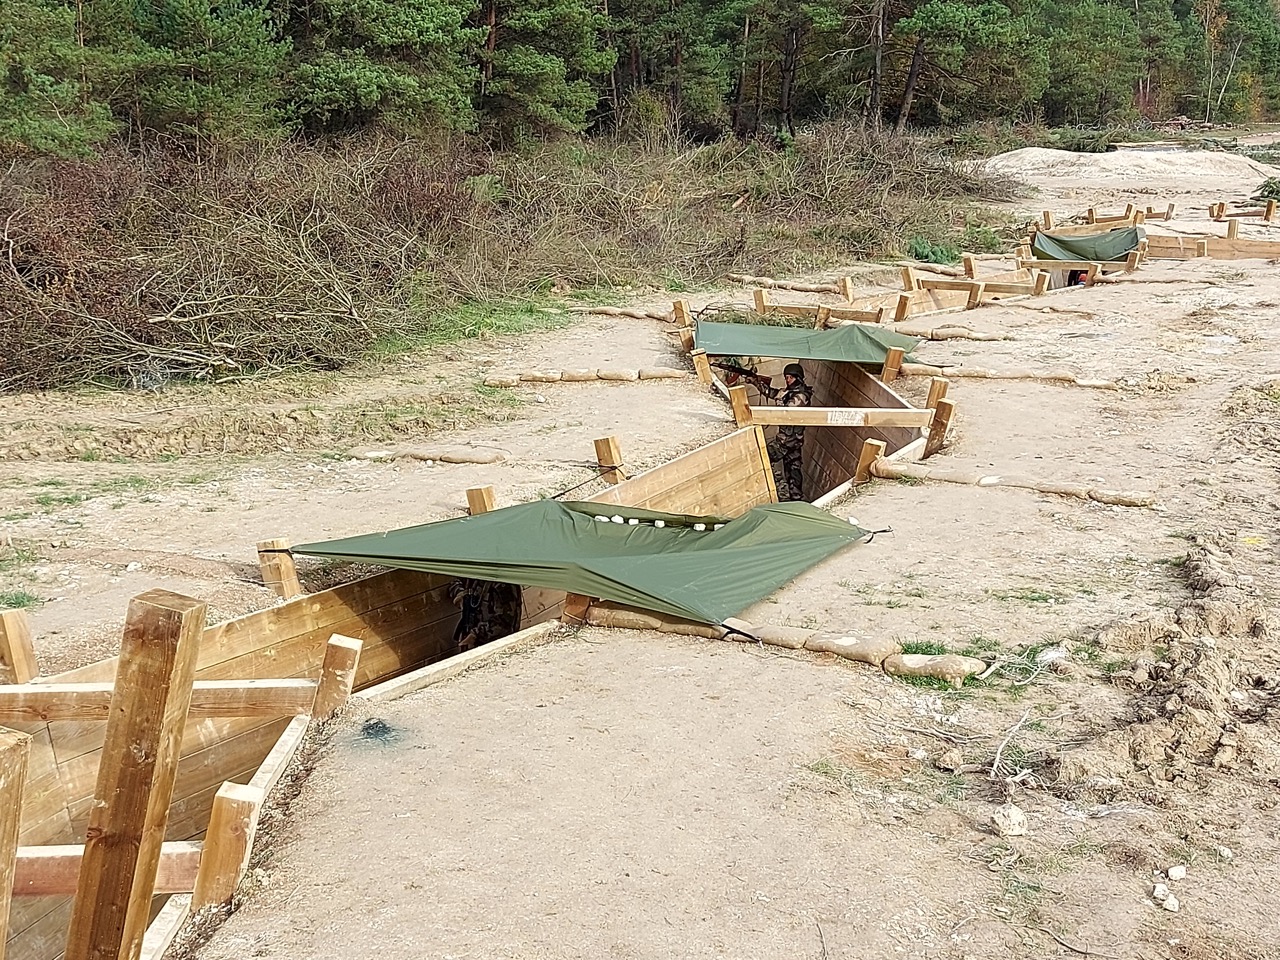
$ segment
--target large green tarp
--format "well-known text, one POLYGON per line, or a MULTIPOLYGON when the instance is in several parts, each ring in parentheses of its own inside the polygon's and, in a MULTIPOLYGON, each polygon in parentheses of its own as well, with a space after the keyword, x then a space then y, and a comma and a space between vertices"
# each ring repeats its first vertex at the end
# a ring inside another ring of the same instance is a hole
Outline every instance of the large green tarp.
POLYGON ((1105 262, 1125 260, 1130 252, 1137 250, 1144 232, 1135 227, 1110 230, 1104 233, 1084 236, 1057 236, 1040 232, 1036 233, 1032 243, 1032 253, 1035 258, 1045 260, 1071 260, 1105 262))
POLYGON ((865 365, 882 366, 888 349, 899 348, 909 354, 922 340, 868 325, 850 324, 827 330, 819 330, 752 324, 699 321, 695 328, 695 347, 712 356, 757 357, 803 360, 847 361, 865 365))
POLYGON ((292 547, 294 553, 553 589, 595 597, 705 623, 720 623, 766 596, 824 558, 866 537, 868 532, 807 503, 791 502, 761 506, 736 519, 685 516, 604 504, 539 500, 465 518, 435 522, 391 531, 292 547))

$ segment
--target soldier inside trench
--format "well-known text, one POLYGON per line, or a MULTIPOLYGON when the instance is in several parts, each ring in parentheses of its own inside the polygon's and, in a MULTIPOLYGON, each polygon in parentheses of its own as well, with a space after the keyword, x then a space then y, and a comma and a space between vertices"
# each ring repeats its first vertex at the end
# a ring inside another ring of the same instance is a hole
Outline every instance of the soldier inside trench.
POLYGON ((453 635, 458 651, 462 652, 519 631, 522 614, 522 589, 519 585, 471 578, 461 578, 449 584, 448 593, 450 601, 461 608, 461 617, 453 635))

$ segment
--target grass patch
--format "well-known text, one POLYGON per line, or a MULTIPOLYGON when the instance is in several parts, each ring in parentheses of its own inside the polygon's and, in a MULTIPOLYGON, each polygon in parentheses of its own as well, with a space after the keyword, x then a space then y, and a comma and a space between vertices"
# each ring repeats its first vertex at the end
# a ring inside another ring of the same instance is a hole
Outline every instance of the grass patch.
POLYGON ((34 515, 30 512, 17 512, 0 516, 0 521, 7 522, 15 522, 29 519, 34 515))
POLYGON ((934 641, 917 641, 905 641, 901 643, 901 649, 903 654, 917 654, 934 656, 939 655, 944 655, 950 652, 944 644, 934 641))
POLYGON ((88 499, 87 495, 76 493, 55 494, 51 493, 42 493, 35 497, 36 503, 43 508, 50 509, 62 506, 76 505, 88 499))
POLYGON ((995 599, 1005 602, 1022 602, 1032 604, 1051 604, 1061 602, 1068 598, 1063 595, 1039 588, 1026 587, 1009 590, 986 590, 987 594, 995 599))
POLYGON ((42 602, 39 597, 25 590, 12 590, 8 591, 0 591, 0 609, 21 609, 37 605, 42 602))
POLYGON ((829 758, 824 758, 805 765, 805 769, 813 773, 835 782, 846 789, 855 790, 865 786, 865 777, 857 770, 829 758))
POLYGON ((546 305, 546 301, 498 302, 485 303, 464 303, 449 309, 437 311, 421 310, 419 320, 384 334, 375 340, 371 352, 375 358, 389 358, 425 349, 444 347, 464 340, 528 334, 565 328, 576 320, 576 315, 546 305))

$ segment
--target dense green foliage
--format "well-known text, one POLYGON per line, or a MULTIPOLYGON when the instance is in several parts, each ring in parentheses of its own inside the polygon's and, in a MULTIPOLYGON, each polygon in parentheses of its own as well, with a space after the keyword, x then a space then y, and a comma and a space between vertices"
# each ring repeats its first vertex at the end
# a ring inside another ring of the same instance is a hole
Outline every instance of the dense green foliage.
POLYGON ((845 5, 819 0, 294 0, 4 0, 0 5, 0 148, 64 154, 82 153, 114 135, 159 135, 208 146, 302 133, 316 135, 375 127, 403 133, 473 130, 502 145, 595 128, 653 135, 680 128, 712 135, 777 132, 786 140, 799 124, 836 116, 861 118, 873 127, 948 125, 990 118, 1061 125, 1125 123, 1180 114, 1206 119, 1255 120, 1280 116, 1280 8, 1271 0, 874 0, 845 5))

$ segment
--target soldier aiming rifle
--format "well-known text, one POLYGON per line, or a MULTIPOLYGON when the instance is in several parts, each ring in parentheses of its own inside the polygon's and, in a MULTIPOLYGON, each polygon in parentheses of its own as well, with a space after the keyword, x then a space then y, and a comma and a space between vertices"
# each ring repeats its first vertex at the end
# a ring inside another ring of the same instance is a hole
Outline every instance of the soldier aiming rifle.
MULTIPOLYGON (((776 437, 768 443, 769 458, 781 469, 775 470, 779 501, 803 500, 803 445, 805 430, 803 426, 784 426, 778 426, 776 437)), ((776 401, 778 406, 795 407, 811 407, 813 390, 805 382, 804 368, 798 363, 788 363, 784 369, 785 388, 772 387, 772 379, 747 368, 727 363, 712 364, 727 372, 726 383, 731 386, 743 378, 753 383, 764 397, 776 401)))

